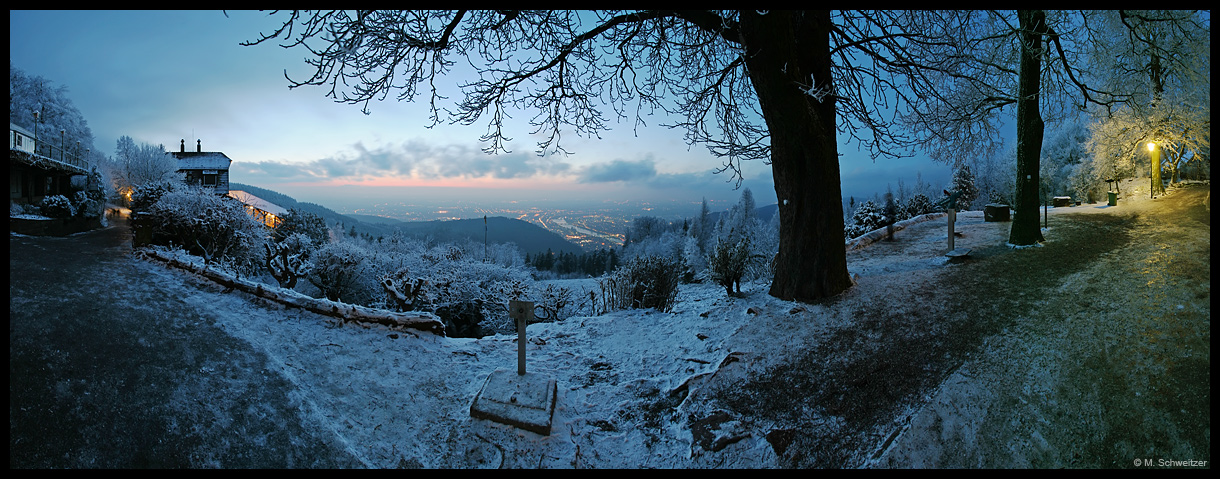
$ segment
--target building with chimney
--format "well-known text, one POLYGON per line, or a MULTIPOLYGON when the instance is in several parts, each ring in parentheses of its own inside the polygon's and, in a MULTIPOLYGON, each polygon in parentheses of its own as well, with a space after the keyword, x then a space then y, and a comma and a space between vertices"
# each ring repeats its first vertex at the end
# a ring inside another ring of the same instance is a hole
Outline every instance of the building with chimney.
POLYGON ((201 146, 201 140, 197 140, 197 147, 195 152, 189 152, 185 150, 185 139, 180 142, 180 151, 171 153, 178 161, 178 171, 186 184, 198 186, 208 189, 219 195, 229 195, 229 170, 232 160, 221 152, 203 152, 201 146))

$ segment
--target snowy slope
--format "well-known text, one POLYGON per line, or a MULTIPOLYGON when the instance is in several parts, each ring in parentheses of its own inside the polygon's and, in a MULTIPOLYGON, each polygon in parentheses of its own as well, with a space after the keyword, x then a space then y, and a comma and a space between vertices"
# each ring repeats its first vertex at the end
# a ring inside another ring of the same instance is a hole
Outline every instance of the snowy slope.
MULTIPOLYGON (((181 294, 218 312, 218 324, 266 352, 312 408, 304 412, 334 431, 370 467, 484 468, 592 467, 597 468, 778 467, 776 452, 765 436, 771 424, 748 424, 729 416, 693 433, 691 419, 716 418, 715 406, 704 388, 725 388, 786 358, 791 351, 812 347, 851 321, 855 306, 887 296, 897 283, 916 286, 951 265, 944 258, 946 226, 943 219, 914 224, 901 231, 902 251, 876 245, 849 252, 849 268, 858 282, 834 308, 781 301, 767 295, 765 283, 743 285, 744 297, 727 297, 718 285, 684 285, 673 313, 634 310, 532 325, 528 328, 527 369, 556 379, 559 387, 552 434, 546 437, 490 421, 471 419, 468 407, 491 371, 516 368, 516 336, 499 335, 476 339, 449 338, 335 324, 319 316, 263 303, 239 294, 181 294)), ((984 223, 980 211, 957 215, 958 246, 1005 244, 1011 223, 984 223)), ((588 279, 562 283, 577 290, 594 286, 588 279)), ((937 298, 912 298, 935 310, 937 298)), ((1057 209, 1078 212, 1103 205, 1057 209)), ((180 275, 185 273, 156 268, 157 274, 180 275)))

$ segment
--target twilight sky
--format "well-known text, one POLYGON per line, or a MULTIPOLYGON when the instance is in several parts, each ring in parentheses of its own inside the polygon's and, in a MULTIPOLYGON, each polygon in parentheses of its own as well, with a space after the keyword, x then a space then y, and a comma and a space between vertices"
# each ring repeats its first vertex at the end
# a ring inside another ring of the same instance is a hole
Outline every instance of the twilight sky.
MULTIPOLYGON (((531 199, 650 200, 672 199, 697 204, 701 198, 732 204, 740 196, 726 174, 712 174, 722 163, 701 145, 685 145, 682 131, 656 126, 660 119, 649 119, 649 126, 633 132, 632 121, 612 125, 613 130, 591 140, 566 134, 562 145, 573 154, 539 157, 527 122, 532 112, 514 112, 523 125, 508 128, 510 154, 486 155, 478 139, 487 125, 425 127, 429 114, 426 104, 399 103, 391 99, 370 105, 371 115, 362 114, 358 105, 339 104, 324 96, 329 88, 307 86, 290 91, 284 73, 303 79, 313 72, 304 62, 305 50, 286 50, 273 43, 246 48, 238 44, 279 27, 281 16, 245 11, 123 11, 10 11, 10 62, 15 67, 69 88, 69 96, 88 122, 96 138, 95 146, 110 156, 120 135, 175 150, 183 138, 192 150, 199 139, 205 151, 222 151, 233 160, 230 181, 268 188, 307 201, 325 203, 339 191, 350 197, 368 196, 372 202, 387 196, 409 199, 417 195, 481 198, 498 201, 531 199)), ((840 144, 843 195, 867 198, 902 179, 910 187, 918 170, 935 189, 948 182, 950 167, 922 158, 872 160, 851 144, 840 144)), ((761 206, 776 202, 769 166, 759 162, 745 164, 745 182, 761 206)), ((462 79, 452 78, 450 101, 458 98, 455 85, 462 79)))

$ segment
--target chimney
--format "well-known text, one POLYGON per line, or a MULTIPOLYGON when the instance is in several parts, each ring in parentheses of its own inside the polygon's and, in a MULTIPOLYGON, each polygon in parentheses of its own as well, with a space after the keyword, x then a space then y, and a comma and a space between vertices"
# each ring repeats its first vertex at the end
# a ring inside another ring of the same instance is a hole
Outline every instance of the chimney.
POLYGON ((185 141, 183 138, 180 143, 180 152, 184 153, 185 151, 185 141))
POLYGON ((197 138, 197 152, 201 152, 201 140, 198 140, 197 138))

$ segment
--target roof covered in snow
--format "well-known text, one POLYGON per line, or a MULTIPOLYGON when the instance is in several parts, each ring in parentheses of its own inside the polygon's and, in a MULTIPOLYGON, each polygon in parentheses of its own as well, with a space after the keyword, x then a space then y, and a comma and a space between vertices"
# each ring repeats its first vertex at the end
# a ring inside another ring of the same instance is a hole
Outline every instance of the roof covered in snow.
POLYGON ((34 137, 34 134, 28 130, 14 123, 10 122, 10 131, 16 131, 25 135, 32 138, 34 137))
POLYGON ((277 216, 283 216, 287 213, 287 209, 258 197, 245 191, 239 190, 231 190, 227 195, 240 201, 244 204, 254 207, 277 216))
POLYGON ((179 170, 210 169, 221 169, 225 170, 229 169, 232 160, 223 153, 219 152, 170 152, 174 157, 178 159, 179 170))

